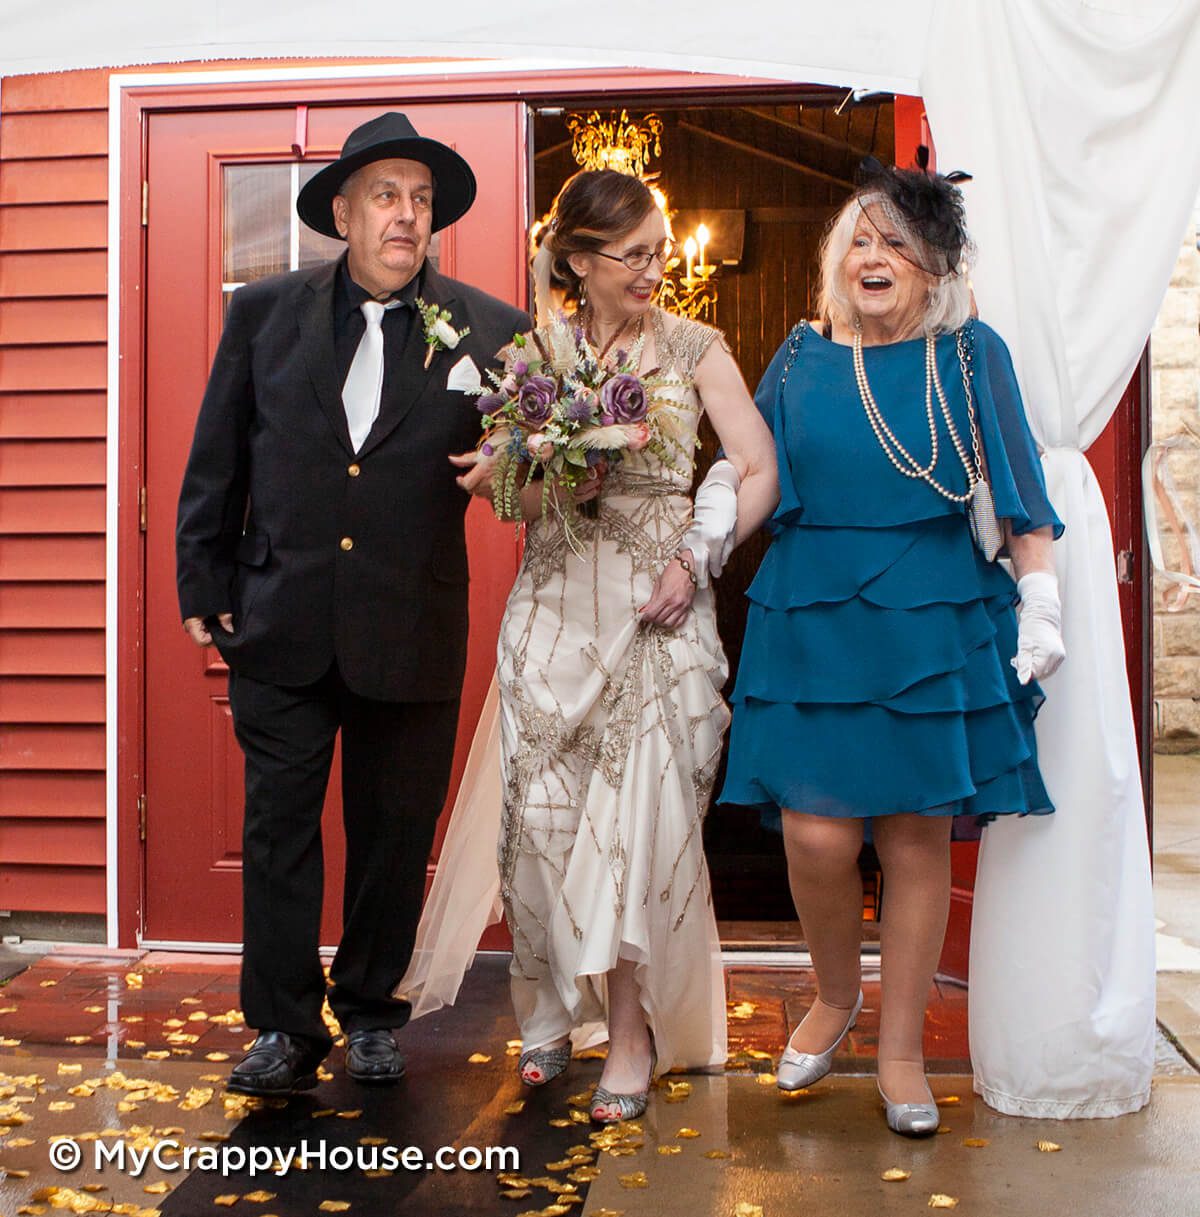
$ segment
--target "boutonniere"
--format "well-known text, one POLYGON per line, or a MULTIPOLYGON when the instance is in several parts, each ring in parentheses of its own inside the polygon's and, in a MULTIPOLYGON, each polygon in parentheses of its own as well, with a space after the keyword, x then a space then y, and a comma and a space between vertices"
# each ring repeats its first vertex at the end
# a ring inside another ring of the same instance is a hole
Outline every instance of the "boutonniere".
POLYGON ((454 328, 450 311, 435 304, 428 305, 420 297, 415 302, 423 320, 425 344, 427 348, 423 368, 428 369, 437 350, 454 350, 461 340, 470 333, 469 326, 458 331, 454 328))

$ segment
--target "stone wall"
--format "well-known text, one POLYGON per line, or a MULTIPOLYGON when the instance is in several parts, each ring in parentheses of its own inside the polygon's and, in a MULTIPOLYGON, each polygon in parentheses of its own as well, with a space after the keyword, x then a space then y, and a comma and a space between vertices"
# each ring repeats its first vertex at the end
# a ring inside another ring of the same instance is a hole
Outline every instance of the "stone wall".
MULTIPOLYGON (((1189 425, 1195 437, 1171 451, 1167 459, 1178 497, 1194 528, 1200 529, 1200 250, 1197 245, 1200 228, 1200 203, 1199 199, 1151 338, 1152 437, 1158 442, 1182 434, 1189 425)), ((1200 592, 1193 592, 1181 606, 1173 585, 1156 574, 1154 581, 1154 655, 1155 745, 1156 751, 1200 751, 1200 592)), ((1181 570, 1181 546, 1169 529, 1161 528, 1164 563, 1170 569, 1181 570)))

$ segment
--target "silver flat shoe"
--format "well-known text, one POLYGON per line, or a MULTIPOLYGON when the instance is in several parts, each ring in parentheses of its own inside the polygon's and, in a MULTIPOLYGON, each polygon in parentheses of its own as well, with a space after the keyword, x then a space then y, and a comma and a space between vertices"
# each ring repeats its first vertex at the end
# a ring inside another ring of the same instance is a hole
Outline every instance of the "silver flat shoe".
POLYGON ((845 1026, 828 1049, 820 1053, 803 1053, 788 1047, 783 1054, 776 1071, 776 1084, 779 1089, 789 1092, 804 1088, 823 1078, 830 1070, 835 1052, 855 1024, 862 1007, 864 998, 861 989, 855 1004, 851 1010, 845 1026))
POLYGON ((886 1121, 890 1130, 901 1135, 916 1138, 929 1136, 936 1133, 940 1125, 940 1113, 935 1101, 927 1103, 894 1103, 887 1098, 877 1080, 877 1088, 885 1106, 886 1121))

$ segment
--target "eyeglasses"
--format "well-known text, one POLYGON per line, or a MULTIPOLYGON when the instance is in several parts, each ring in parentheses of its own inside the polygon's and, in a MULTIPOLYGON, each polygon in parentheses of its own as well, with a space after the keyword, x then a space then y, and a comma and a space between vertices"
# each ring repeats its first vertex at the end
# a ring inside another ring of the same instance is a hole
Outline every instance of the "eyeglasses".
POLYGON ((620 262, 632 271, 638 272, 646 270, 652 261, 656 259, 664 266, 675 256, 678 247, 674 241, 667 239, 656 249, 652 251, 634 251, 624 255, 613 255, 600 250, 592 251, 608 259, 620 262))

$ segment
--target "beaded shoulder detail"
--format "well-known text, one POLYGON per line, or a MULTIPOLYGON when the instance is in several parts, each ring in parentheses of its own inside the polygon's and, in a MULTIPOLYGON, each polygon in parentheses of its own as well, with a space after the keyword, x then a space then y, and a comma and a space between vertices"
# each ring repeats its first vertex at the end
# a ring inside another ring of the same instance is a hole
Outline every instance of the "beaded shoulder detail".
POLYGON ((658 362, 662 368, 674 368, 681 378, 690 382, 694 379, 696 368, 714 339, 718 339, 728 350, 728 345, 721 331, 693 319, 681 318, 669 331, 663 310, 655 308, 652 315, 658 362))

